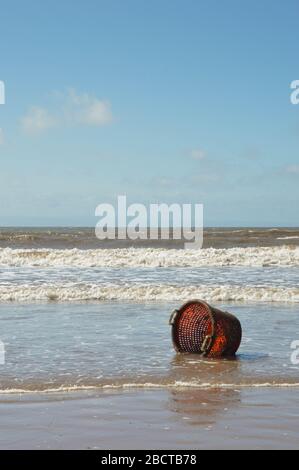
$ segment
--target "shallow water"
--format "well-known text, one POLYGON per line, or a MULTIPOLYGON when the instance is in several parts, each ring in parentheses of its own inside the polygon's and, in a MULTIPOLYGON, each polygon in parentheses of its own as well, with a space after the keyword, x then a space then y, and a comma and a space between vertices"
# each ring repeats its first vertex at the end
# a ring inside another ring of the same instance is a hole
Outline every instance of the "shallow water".
POLYGON ((205 248, 201 250, 182 250, 178 242, 160 240, 146 244, 140 241, 134 249, 129 242, 100 243, 95 237, 93 229, 0 229, 0 338, 6 350, 5 364, 0 365, 0 389, 2 393, 58 390, 121 389, 133 387, 203 388, 280 387, 299 386, 299 368, 291 360, 291 342, 299 339, 299 229, 207 229, 205 236, 205 248), (202 298, 216 306, 231 311, 240 318, 245 334, 236 360, 203 360, 195 355, 176 355, 171 344, 168 320, 171 310, 190 298, 202 298))
POLYGON ((169 314, 178 303, 101 303, 79 303, 67 304, 51 303, 22 305, 13 303, 0 305, 1 338, 6 348, 5 364, 0 366, 0 388, 2 393, 25 391, 73 390, 94 388, 102 389, 138 387, 164 387, 176 389, 184 387, 205 388, 223 388, 233 389, 247 386, 256 387, 282 387, 299 386, 299 366, 291 363, 291 342, 299 338, 299 323, 298 308, 290 304, 256 304, 246 305, 227 303, 220 306, 237 315, 243 326, 243 339, 236 360, 216 360, 202 359, 196 355, 177 355, 174 351, 170 339, 169 314))

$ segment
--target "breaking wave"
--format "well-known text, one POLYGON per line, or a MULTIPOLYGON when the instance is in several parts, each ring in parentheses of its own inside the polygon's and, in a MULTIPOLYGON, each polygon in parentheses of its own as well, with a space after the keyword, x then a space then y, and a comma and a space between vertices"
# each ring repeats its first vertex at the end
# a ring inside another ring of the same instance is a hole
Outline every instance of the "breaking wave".
POLYGON ((172 300, 170 301, 183 300, 190 298, 204 298, 208 301, 213 302, 221 301, 252 302, 291 302, 295 303, 299 302, 299 288, 282 288, 271 286, 238 286, 223 285, 207 286, 203 285, 199 286, 194 285, 181 287, 176 285, 159 285, 149 284, 145 285, 136 283, 137 284, 123 285, 73 284, 50 284, 37 286, 28 284, 24 285, 10 285, 0 286, 0 302, 14 301, 19 302, 41 301, 68 302, 81 301, 130 301, 139 302, 172 300))
POLYGON ((5 267, 11 266, 34 267, 58 267, 63 266, 86 267, 188 267, 215 266, 299 266, 299 247, 291 246, 261 247, 231 248, 223 249, 207 248, 199 250, 144 248, 92 249, 94 250, 66 249, 61 250, 55 249, 22 249, 0 248, 0 266, 5 267))

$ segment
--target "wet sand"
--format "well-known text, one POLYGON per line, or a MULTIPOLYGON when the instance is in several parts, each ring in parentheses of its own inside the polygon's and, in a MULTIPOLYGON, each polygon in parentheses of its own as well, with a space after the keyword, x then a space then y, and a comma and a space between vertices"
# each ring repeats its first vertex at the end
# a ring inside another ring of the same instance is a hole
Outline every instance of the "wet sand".
POLYGON ((1 423, 0 428, 0 449, 7 449, 248 449, 299 449, 299 400, 298 387, 289 389, 247 388, 240 390, 192 390, 188 389, 162 390, 131 390, 113 393, 105 392, 95 395, 90 393, 80 394, 2 396, 0 406, 1 423))

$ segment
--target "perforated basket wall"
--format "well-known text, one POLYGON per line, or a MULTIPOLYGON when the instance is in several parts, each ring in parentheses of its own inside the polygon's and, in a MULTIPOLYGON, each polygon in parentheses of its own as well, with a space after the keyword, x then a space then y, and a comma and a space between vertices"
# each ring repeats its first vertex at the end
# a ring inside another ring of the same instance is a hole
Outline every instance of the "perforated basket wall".
POLYGON ((173 312, 170 319, 170 323, 172 326, 172 338, 175 349, 180 352, 198 353, 208 357, 233 356, 238 349, 241 341, 242 334, 241 325, 238 319, 233 315, 215 308, 200 300, 193 300, 186 303, 179 309, 173 312))

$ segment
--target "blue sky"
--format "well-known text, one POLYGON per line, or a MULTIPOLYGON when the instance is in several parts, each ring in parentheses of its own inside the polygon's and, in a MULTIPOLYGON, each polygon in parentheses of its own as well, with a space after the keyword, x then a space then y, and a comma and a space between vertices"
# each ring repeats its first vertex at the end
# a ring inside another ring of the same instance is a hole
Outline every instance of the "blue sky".
POLYGON ((196 202, 204 204, 205 225, 298 225, 299 175, 299 107, 290 103, 290 83, 299 78, 298 57, 298 1, 273 2, 269 0, 233 1, 122 0, 44 1, 0 0, 1 27, 0 36, 0 78, 6 85, 6 104, 0 107, 0 126, 2 130, 0 149, 0 225, 94 225, 96 204, 116 201, 117 194, 127 194, 128 202, 196 202))

